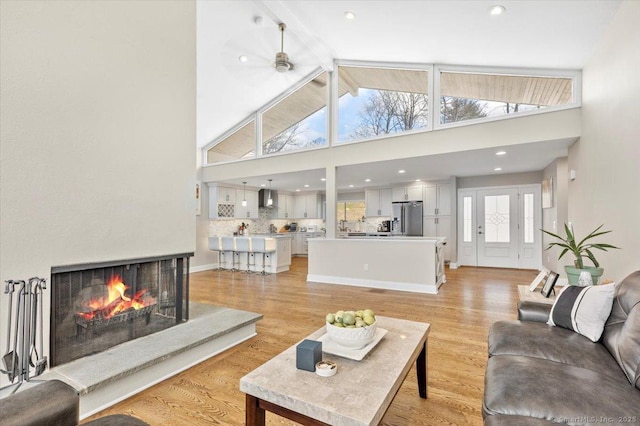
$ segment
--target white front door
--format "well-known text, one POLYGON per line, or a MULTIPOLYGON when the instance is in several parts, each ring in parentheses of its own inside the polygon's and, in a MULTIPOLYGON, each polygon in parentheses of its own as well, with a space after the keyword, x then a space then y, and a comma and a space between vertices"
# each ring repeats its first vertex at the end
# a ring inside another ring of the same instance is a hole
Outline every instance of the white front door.
POLYGON ((477 191, 477 226, 478 266, 493 267, 518 268, 518 234, 517 230, 518 214, 518 189, 494 189, 477 191))
POLYGON ((539 184, 516 187, 469 189, 460 189, 458 196, 458 262, 461 265, 495 267, 539 269, 541 265, 541 222, 540 189, 539 184))

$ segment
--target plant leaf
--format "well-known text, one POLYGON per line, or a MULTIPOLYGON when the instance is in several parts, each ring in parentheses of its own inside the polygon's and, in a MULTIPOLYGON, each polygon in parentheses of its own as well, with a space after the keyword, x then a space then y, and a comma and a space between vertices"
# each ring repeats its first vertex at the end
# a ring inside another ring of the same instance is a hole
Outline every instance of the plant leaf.
POLYGON ((569 250, 568 248, 565 248, 561 253, 558 258, 558 260, 562 258, 569 250))
POLYGON ((599 264, 592 252, 590 250, 586 249, 587 257, 591 260, 595 267, 599 267, 599 264))

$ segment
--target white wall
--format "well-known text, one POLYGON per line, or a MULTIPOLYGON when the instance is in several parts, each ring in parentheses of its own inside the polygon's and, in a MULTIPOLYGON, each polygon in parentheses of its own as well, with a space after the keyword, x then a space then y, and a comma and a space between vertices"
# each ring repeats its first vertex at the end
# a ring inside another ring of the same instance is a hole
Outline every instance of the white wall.
POLYGON ((427 132, 384 138, 367 142, 346 144, 325 149, 298 152, 253 160, 207 166, 202 168, 202 181, 212 182, 278 173, 283 173, 374 162, 480 149, 549 141, 575 140, 580 134, 580 107, 572 109, 545 113, 427 132))
POLYGON ((640 172, 640 145, 637 140, 640 133, 640 100, 640 80, 638 76, 640 65, 640 2, 627 0, 622 4, 605 35, 583 72, 583 114, 581 140, 570 147, 568 168, 576 170, 576 180, 569 183, 568 192, 568 218, 573 224, 577 233, 583 235, 601 224, 614 232, 603 237, 602 241, 609 242, 623 249, 596 255, 605 269, 604 277, 619 280, 640 267, 638 256, 640 249, 640 200, 639 196, 640 172))
MULTIPOLYGON (((549 178, 553 178, 553 207, 542 209, 542 228, 551 232, 563 234, 564 224, 568 222, 567 215, 567 193, 568 181, 567 158, 563 157, 555 160, 543 170, 543 179, 549 178)), ((562 250, 556 246, 546 251, 549 243, 555 239, 543 233, 543 245, 542 262, 543 266, 550 270, 562 273, 562 268, 558 266, 558 257, 562 250)), ((565 262, 569 257, 563 257, 561 265, 571 262, 565 262)))
MULTIPOLYGON (((0 2, 1 119, 0 196, 0 280, 25 279, 36 275, 49 278, 51 266, 189 252, 195 250, 195 103, 196 19, 194 1, 149 1, 135 2, 113 1, 4 1, 0 2)), ((3 314, 6 298, 0 300, 3 314)), ((3 322, 0 333, 6 332, 3 322)))
POLYGON ((466 177, 457 177, 457 189, 490 187, 497 186, 510 186, 534 184, 540 184, 542 179, 542 173, 537 171, 535 172, 513 173, 466 177))

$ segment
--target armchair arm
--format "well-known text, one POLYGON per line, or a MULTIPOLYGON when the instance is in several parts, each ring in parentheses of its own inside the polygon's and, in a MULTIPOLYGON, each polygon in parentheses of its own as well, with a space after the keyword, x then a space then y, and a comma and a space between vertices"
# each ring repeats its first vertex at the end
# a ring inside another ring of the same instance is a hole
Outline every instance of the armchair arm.
POLYGON ((527 301, 521 301, 518 305, 518 320, 524 321, 547 322, 551 309, 552 305, 540 303, 531 302, 527 301))

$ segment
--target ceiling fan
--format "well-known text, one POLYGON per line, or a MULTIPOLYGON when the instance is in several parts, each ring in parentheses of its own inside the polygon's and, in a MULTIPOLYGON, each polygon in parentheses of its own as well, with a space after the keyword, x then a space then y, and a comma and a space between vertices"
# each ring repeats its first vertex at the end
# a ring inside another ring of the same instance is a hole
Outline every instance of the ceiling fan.
POLYGON ((244 31, 236 33, 224 43, 221 53, 221 60, 219 64, 236 79, 249 86, 258 87, 283 85, 282 89, 289 86, 315 70, 320 63, 309 46, 304 44, 292 28, 280 21, 276 21, 273 25, 254 27, 244 31), (280 33, 279 45, 276 45, 274 38, 274 26, 280 33), (287 34, 287 47, 285 52, 284 42, 285 30, 287 34), (293 57, 295 62, 290 61, 293 57))
POLYGON ((289 60, 288 54, 284 52, 284 32, 286 28, 286 24, 281 23, 277 26, 281 34, 281 47, 280 52, 276 53, 276 57, 275 59, 274 66, 277 71, 281 73, 294 70, 294 64, 291 62, 289 60))

